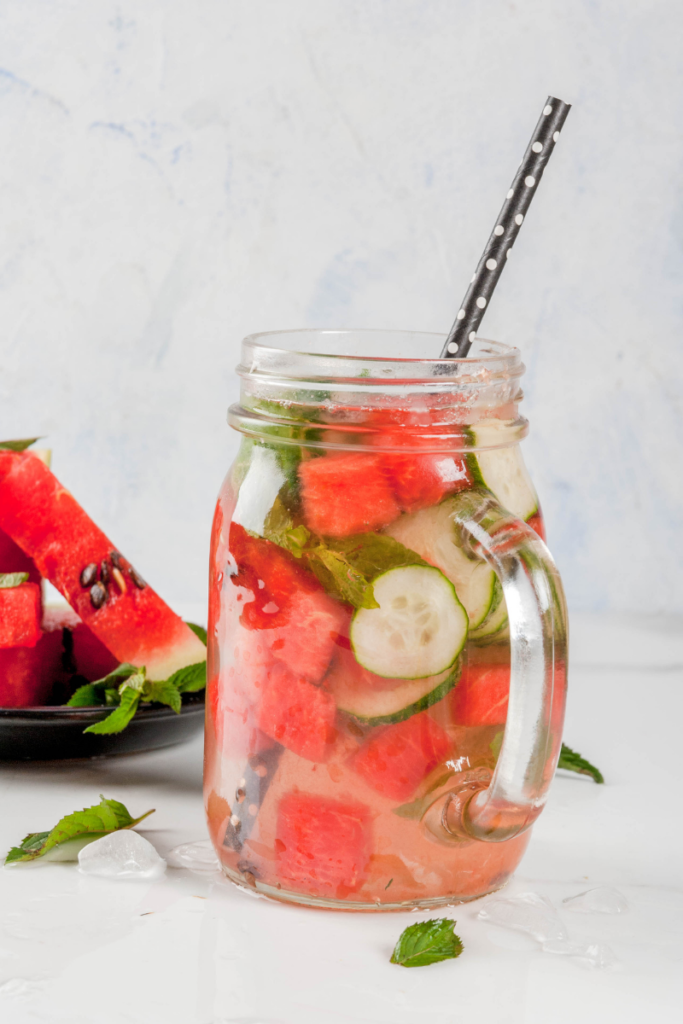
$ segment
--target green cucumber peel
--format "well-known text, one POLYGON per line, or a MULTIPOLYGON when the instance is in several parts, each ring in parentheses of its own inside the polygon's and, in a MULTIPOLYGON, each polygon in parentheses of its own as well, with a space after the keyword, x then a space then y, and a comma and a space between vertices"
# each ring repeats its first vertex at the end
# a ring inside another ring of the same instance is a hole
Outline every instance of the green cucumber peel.
POLYGON ((425 710, 441 701, 455 686, 459 680, 461 673, 461 664, 459 660, 450 675, 436 687, 419 699, 394 713, 376 716, 363 716, 339 706, 339 712, 363 726, 372 727, 388 724, 395 724, 405 720, 425 710))
POLYGON ((80 840, 81 846, 88 842, 115 831, 132 828, 154 812, 153 808, 137 818, 133 818, 125 806, 120 802, 102 797, 99 804, 73 813, 62 818, 52 830, 44 832, 28 834, 17 847, 12 847, 5 858, 5 865, 34 861, 67 843, 80 840))
POLYGON ((7 450, 17 452, 22 452, 43 438, 41 436, 32 438, 16 440, 0 441, 0 450, 7 450))
POLYGON ((0 573, 0 589, 13 589, 18 587, 29 580, 29 572, 14 572, 12 573, 0 573))

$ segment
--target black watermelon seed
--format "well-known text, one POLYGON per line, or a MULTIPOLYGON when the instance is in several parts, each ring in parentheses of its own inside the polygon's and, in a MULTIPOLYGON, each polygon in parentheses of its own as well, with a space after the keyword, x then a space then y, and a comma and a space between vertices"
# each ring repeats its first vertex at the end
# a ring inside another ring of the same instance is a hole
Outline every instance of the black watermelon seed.
POLYGON ((106 559, 102 560, 100 568, 100 577, 101 581, 105 584, 109 583, 111 576, 111 572, 109 564, 106 559))
POLYGON ((107 588, 100 583, 95 583, 90 590, 90 599, 92 604, 95 609, 99 609, 103 605, 107 598, 107 588))
POLYGON ((97 575, 97 570, 98 568, 96 563, 89 563, 82 571, 80 575, 80 582, 83 587, 90 587, 96 579, 97 575))
POLYGON ((124 568, 123 563, 123 556, 117 551, 111 551, 110 556, 111 560, 116 567, 120 569, 124 568))
POLYGON ((137 572, 133 567, 130 567, 128 571, 131 578, 136 587, 142 590, 147 586, 146 582, 144 580, 137 572))

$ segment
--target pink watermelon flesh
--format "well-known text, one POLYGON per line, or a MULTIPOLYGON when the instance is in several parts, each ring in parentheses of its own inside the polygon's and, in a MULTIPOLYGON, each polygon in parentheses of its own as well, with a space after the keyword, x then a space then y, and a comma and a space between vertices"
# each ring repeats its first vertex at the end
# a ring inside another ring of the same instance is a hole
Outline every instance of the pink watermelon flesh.
POLYGON ((35 562, 41 574, 53 583, 88 627, 119 661, 145 666, 150 679, 165 679, 179 668, 205 660, 206 648, 190 629, 141 578, 45 465, 29 451, 19 453, 0 450, 0 526, 35 562), (97 580, 85 586, 80 582, 83 571, 90 565, 96 566, 97 580), (97 594, 104 595, 104 602, 97 608, 93 600, 97 594))
POLYGON ((345 453, 341 455, 330 455, 303 461, 299 467, 305 524, 316 534, 339 537, 375 530, 387 525, 399 516, 400 510, 383 469, 382 456, 363 453, 345 453))
POLYGON ((26 582, 18 586, 9 588, 0 588, 0 649, 19 647, 34 647, 41 638, 41 592, 38 584, 26 582))
POLYGON ((361 804, 293 792, 284 796, 279 803, 275 844, 278 876, 283 885, 306 891, 313 895, 341 897, 359 888, 363 883, 365 872, 371 853, 371 816, 368 808, 361 804))
POLYGON ((29 572, 29 583, 40 583, 40 574, 34 562, 12 539, 8 534, 0 529, 0 573, 29 572))
POLYGON ((448 735, 427 713, 423 712, 395 725, 389 725, 374 731, 352 759, 352 767, 372 787, 385 795, 402 802, 409 800, 424 777, 449 754, 451 744, 448 735))
POLYGON ((62 644, 62 632, 58 631, 44 633, 34 647, 17 647, 0 650, 0 707, 11 708, 42 706, 49 702, 55 680, 61 672, 62 644))
POLYGON ((326 760, 336 735, 334 725, 337 708, 332 697, 300 676, 292 673, 283 664, 275 664, 271 670, 261 700, 258 723, 260 730, 300 756, 308 760, 319 762, 326 760))

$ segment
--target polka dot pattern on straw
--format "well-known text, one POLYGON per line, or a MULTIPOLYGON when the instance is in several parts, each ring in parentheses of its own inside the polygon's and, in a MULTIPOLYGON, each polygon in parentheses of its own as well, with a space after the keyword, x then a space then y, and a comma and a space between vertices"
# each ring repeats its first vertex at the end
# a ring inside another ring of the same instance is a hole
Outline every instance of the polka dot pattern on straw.
POLYGON ((482 319, 532 200, 570 109, 570 105, 554 97, 548 97, 527 149, 486 246, 441 354, 441 358, 461 358, 466 356, 475 337, 482 319))

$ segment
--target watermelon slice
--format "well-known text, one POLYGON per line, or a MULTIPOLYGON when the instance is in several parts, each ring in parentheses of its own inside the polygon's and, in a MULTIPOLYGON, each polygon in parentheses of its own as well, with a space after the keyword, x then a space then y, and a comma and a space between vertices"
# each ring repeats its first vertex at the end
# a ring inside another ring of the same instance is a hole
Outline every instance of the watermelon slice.
POLYGON ((0 649, 0 708, 16 708, 42 706, 49 703, 55 681, 59 677, 62 667, 62 635, 61 630, 43 633, 35 646, 0 649))
POLYGON ((238 573, 231 577, 233 584, 251 591, 252 600, 245 603, 240 620, 247 629, 265 630, 264 639, 273 655, 293 672, 313 682, 320 680, 327 669, 334 651, 335 641, 347 622, 348 614, 344 607, 326 594, 318 581, 298 564, 292 556, 272 542, 250 536, 240 524, 232 523, 230 529, 230 549, 237 563, 238 573))
POLYGON ((146 667, 148 677, 154 680, 165 679, 178 669, 205 660, 206 648, 189 628, 142 579, 45 465, 33 453, 0 450, 0 526, 35 562, 41 574, 57 587, 81 619, 119 661, 146 667))
POLYGON ((270 672, 259 710, 259 727, 267 735, 307 760, 322 762, 328 757, 336 735, 334 724, 336 713, 336 704, 331 696, 302 677, 294 674, 281 664, 276 664, 270 672))
POLYGON ((305 523, 312 532, 321 535, 339 537, 376 530, 387 525, 399 516, 400 510, 384 472, 381 455, 362 453, 342 453, 310 459, 300 463, 299 470, 305 523))
POLYGON ((0 587, 0 649, 18 647, 34 647, 41 638, 41 593, 39 584, 25 582, 17 586, 9 587, 0 587))
POLYGON ((352 758, 352 767, 374 789, 400 802, 409 800, 422 779, 438 764, 446 758, 451 748, 451 742, 446 732, 427 713, 423 712, 397 724, 377 729, 352 758))
POLYGON ((275 842, 278 876, 282 884, 320 896, 334 896, 341 898, 362 886, 371 851, 371 818, 369 809, 364 805, 296 792, 284 795, 279 804, 275 842))
MULTIPOLYGON (((393 450, 382 453, 382 465, 395 497, 402 511, 409 513, 440 503, 447 495, 472 486, 472 478, 465 459, 459 454, 437 453, 393 450)), ((373 443, 380 447, 399 449, 408 445, 413 448, 433 443, 433 439, 410 434, 403 431, 380 432, 374 439, 373 443)))
POLYGON ((510 683, 510 664, 475 664, 466 666, 451 698, 451 710, 454 723, 463 726, 505 725, 507 713, 510 683))

